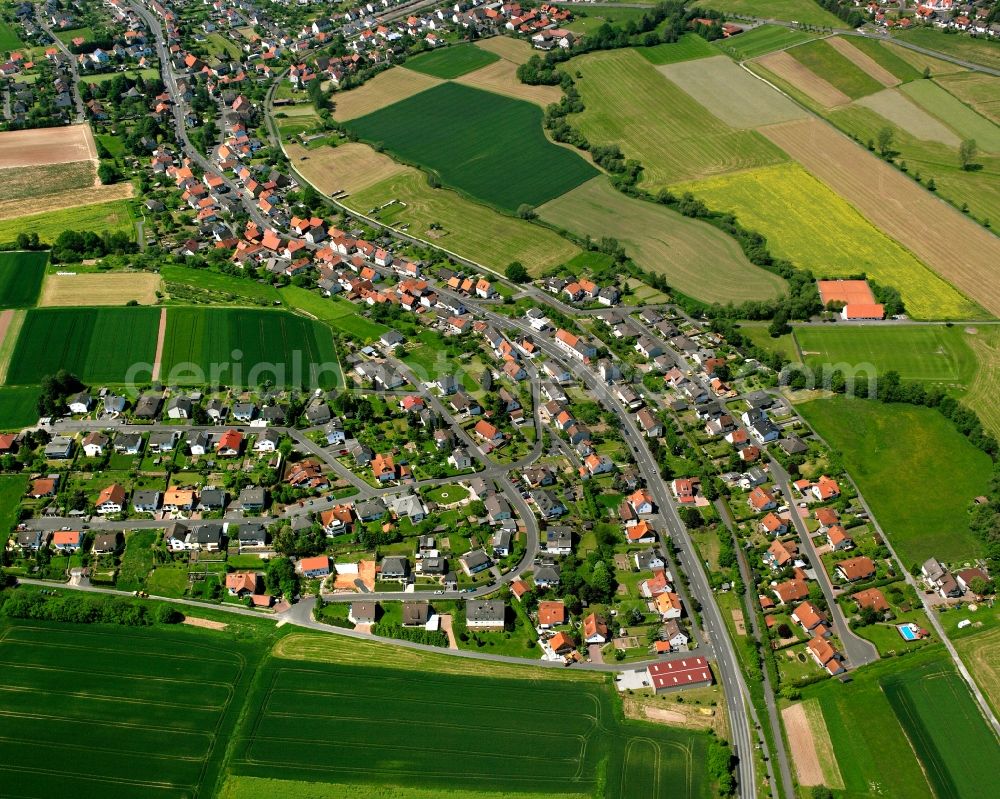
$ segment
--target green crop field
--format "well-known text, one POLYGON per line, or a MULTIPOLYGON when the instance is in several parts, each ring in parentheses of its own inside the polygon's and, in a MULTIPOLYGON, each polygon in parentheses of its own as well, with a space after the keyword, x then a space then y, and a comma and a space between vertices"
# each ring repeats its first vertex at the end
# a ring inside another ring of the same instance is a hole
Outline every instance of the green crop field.
POLYGON ((24 46, 17 33, 11 25, 4 21, 0 20, 0 51, 10 51, 15 50, 24 46))
POLYGON ((227 746, 254 669, 248 666, 249 646, 230 639, 221 647, 218 640, 190 630, 94 628, 41 622, 14 623, 3 628, 0 649, 4 675, 3 696, 4 732, 0 747, 6 784, 23 796, 52 796, 66 792, 82 798, 173 797, 211 796, 222 769, 227 746))
POLYGON ((229 275, 209 269, 196 269, 173 264, 162 266, 161 275, 166 284, 175 283, 191 286, 213 292, 231 295, 235 298, 245 298, 269 302, 280 301, 280 295, 274 286, 248 278, 229 275))
POLYGON ((675 43, 663 43, 650 47, 638 48, 637 52, 654 65, 662 65, 709 57, 716 54, 714 49, 706 40, 695 34, 689 33, 684 35, 675 43))
POLYGON ((974 139, 980 149, 994 153, 1000 152, 1000 127, 970 108, 932 80, 913 81, 901 89, 920 106, 955 130, 962 139, 974 139))
POLYGON ((987 492, 992 469, 989 456, 977 449, 934 409, 900 404, 886 404, 876 401, 840 397, 803 402, 797 409, 841 457, 906 567, 922 563, 931 556, 949 562, 975 558, 981 547, 968 529, 968 508, 974 498, 987 492))
POLYGON ((568 122, 581 130, 592 145, 618 143, 627 157, 639 160, 644 168, 641 185, 656 188, 679 182, 788 160, 783 152, 755 131, 733 130, 662 74, 635 50, 621 49, 592 53, 572 59, 567 68, 572 73, 579 71, 583 76, 576 82, 585 106, 583 113, 571 115, 568 122))
POLYGON ((443 189, 432 189, 422 173, 410 169, 385 179, 348 197, 345 202, 360 213, 373 215, 381 222, 404 230, 414 236, 431 242, 436 246, 474 261, 501 273, 511 261, 520 261, 532 275, 537 275, 570 259, 580 251, 575 245, 552 232, 526 221, 502 214, 493 209, 467 199, 459 193, 443 189), (395 200, 387 208, 381 206, 395 200))
POLYGON ((647 13, 648 9, 643 7, 615 6, 600 6, 581 9, 579 4, 575 3, 570 7, 574 14, 574 18, 562 26, 577 34, 584 34, 593 32, 605 24, 626 25, 630 21, 637 21, 647 13))
POLYGON ((936 78, 936 82, 942 86, 950 93, 995 123, 1000 124, 1000 77, 972 72, 941 76, 936 78))
POLYGON ((961 34, 955 35, 947 34, 940 30, 928 27, 916 27, 911 30, 904 31, 894 34, 895 38, 960 59, 996 69, 1000 69, 1000 43, 984 38, 974 38, 961 34))
POLYGON ((609 797, 707 796, 708 787, 699 764, 704 756, 705 739, 696 734, 621 719, 613 708, 609 683, 480 675, 460 675, 374 663, 293 661, 274 657, 259 672, 254 692, 247 697, 248 713, 235 740, 228 772, 238 777, 264 777, 341 784, 339 795, 358 795, 347 785, 399 784, 464 792, 474 797, 481 788, 513 795, 524 793, 593 795, 601 785, 609 797))
POLYGON ((135 232, 133 218, 127 202, 122 199, 108 202, 81 206, 0 221, 0 242, 15 242, 18 233, 25 231, 37 232, 41 241, 51 244, 65 230, 104 232, 124 232, 134 238, 135 232))
POLYGON ((862 51, 899 80, 905 82, 921 78, 922 72, 906 61, 882 42, 864 37, 853 36, 848 38, 849 43, 854 47, 862 51))
POLYGON ((664 275, 670 285, 683 293, 706 302, 739 302, 745 300, 774 298, 786 289, 781 278, 750 263, 735 240, 708 224, 687 218, 663 206, 629 197, 614 189, 607 178, 599 177, 539 208, 539 215, 544 220, 582 236, 589 235, 596 239, 605 236, 613 236, 624 246, 627 254, 643 269, 664 275))
POLYGON ((986 724, 966 685, 951 666, 950 662, 942 658, 942 663, 929 663, 920 668, 913 668, 881 681, 886 697, 922 764, 936 795, 940 799, 1000 795, 1000 748, 992 731, 986 724), (943 715, 940 711, 943 707, 949 709, 943 715))
POLYGON ((340 371, 330 331, 322 324, 284 311, 189 307, 169 309, 163 356, 163 379, 170 383, 250 386, 269 381, 275 386, 328 387, 338 384, 340 371))
POLYGON ((596 169, 570 149, 553 144, 545 138, 542 126, 542 110, 535 104, 513 99, 456 83, 444 83, 368 115, 343 123, 367 142, 379 143, 405 161, 425 167, 438 174, 442 183, 508 212, 515 212, 521 204, 538 205, 575 187, 596 174, 596 169))
POLYGON ((787 51, 790 55, 818 76, 822 78, 853 99, 883 90, 884 86, 866 73, 835 49, 827 41, 819 40, 800 45, 787 51))
POLYGON ((37 301, 48 258, 47 252, 16 252, 0 252, 0 308, 24 308, 33 306, 37 301))
POLYGON ((969 386, 976 372, 976 357, 967 342, 969 335, 962 328, 933 325, 896 327, 858 326, 805 326, 796 328, 794 333, 806 364, 818 369, 824 364, 871 364, 881 373, 896 371, 902 379, 941 384, 961 390, 969 386))
POLYGON ((0 475, 0 535, 6 536, 12 529, 18 521, 19 503, 25 495, 27 488, 27 476, 22 474, 0 475))
POLYGON ((499 60, 500 56, 469 43, 462 43, 444 47, 409 58, 405 63, 406 68, 443 79, 453 79, 499 60))
MULTIPOLYGON (((730 14, 737 14, 761 18, 796 22, 806 25, 840 28, 847 27, 845 23, 829 12, 810 0, 706 0, 702 6, 730 14)), ((735 38, 741 38, 746 34, 738 34, 735 38)))
POLYGON ((765 24, 730 39, 720 39, 712 44, 722 51, 738 60, 744 60, 754 58, 814 39, 815 35, 804 31, 787 28, 781 26, 765 24))
POLYGON ((845 787, 844 797, 977 797, 995 794, 998 765, 996 742, 941 646, 931 646, 902 658, 889 658, 852 673, 852 679, 847 685, 829 679, 803 689, 803 697, 818 700, 845 787), (970 780, 977 780, 970 791, 970 780), (947 788, 959 788, 956 794, 947 788))
POLYGON ((39 388, 32 386, 6 386, 0 388, 0 430, 8 431, 21 429, 37 422, 39 417, 37 409, 37 402, 40 392, 39 388))
POLYGON ((875 227, 841 197, 797 164, 786 164, 680 185, 676 191, 691 191, 711 208, 731 211, 747 227, 766 235, 773 254, 790 259, 797 267, 810 269, 817 277, 846 277, 864 272, 876 281, 900 289, 908 313, 917 319, 972 318, 979 313, 977 307, 949 284, 928 269, 906 250, 875 227))
POLYGON ((294 286, 287 286, 279 290, 280 299, 289 307, 300 311, 323 322, 336 330, 344 332, 366 343, 373 341, 390 329, 382 324, 365 318, 358 313, 358 306, 346 300, 335 298, 325 298, 313 291, 294 286))
MULTIPOLYGON (((70 307, 29 310, 19 335, 7 374, 7 385, 38 385, 44 377, 64 368, 88 383, 122 383, 133 364, 152 364, 155 353, 160 310, 153 308, 103 307, 99 308, 70 307)), ((137 380, 148 379, 150 372, 148 367, 135 376, 137 380)))

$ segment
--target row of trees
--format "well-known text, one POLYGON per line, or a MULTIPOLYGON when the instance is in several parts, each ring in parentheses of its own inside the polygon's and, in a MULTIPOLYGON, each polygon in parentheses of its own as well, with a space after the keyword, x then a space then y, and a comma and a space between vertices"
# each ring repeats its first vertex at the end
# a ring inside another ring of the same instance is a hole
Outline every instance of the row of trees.
POLYGON ((112 597, 96 594, 88 595, 70 594, 54 596, 18 591, 7 598, 2 607, 4 615, 13 618, 65 622, 84 624, 100 623, 127 626, 149 626, 155 624, 176 624, 183 620, 182 614, 169 604, 151 604, 122 597, 112 597))

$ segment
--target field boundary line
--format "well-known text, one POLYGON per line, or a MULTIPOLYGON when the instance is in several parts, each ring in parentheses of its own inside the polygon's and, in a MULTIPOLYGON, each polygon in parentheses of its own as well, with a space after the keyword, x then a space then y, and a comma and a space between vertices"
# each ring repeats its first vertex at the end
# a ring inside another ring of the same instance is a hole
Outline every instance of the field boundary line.
POLYGON ((5 384, 8 369, 11 362, 16 343, 26 316, 26 310, 8 309, 0 312, 0 385, 5 384))

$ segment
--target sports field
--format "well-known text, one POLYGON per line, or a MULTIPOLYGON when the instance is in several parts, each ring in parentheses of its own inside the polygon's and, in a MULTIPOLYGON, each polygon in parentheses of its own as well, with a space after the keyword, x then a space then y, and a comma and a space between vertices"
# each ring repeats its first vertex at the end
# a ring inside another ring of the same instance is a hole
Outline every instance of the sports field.
POLYGON ((915 138, 939 143, 949 147, 958 148, 960 139, 956 132, 937 117, 933 116, 909 97, 905 87, 902 91, 898 89, 887 89, 860 99, 858 103, 874 112, 898 128, 904 130, 915 138))
POLYGON ((906 85, 900 89, 924 109, 953 128, 962 139, 974 139, 981 150, 994 153, 1000 152, 1000 128, 996 124, 977 113, 932 80, 919 80, 906 85))
MULTIPOLYGON (((846 27, 845 23, 810 0, 710 0, 704 3, 704 7, 724 12, 762 18, 796 22, 806 25, 840 28, 846 27)), ((735 38, 741 38, 744 34, 740 34, 735 38)))
POLYGON ((969 72, 937 77, 935 81, 953 95, 995 123, 1000 124, 1000 77, 973 72, 969 72))
POLYGON ((14 241, 19 233, 26 230, 38 233, 41 241, 51 244, 65 230, 104 232, 124 232, 134 238, 135 232, 133 218, 125 199, 87 205, 0 221, 0 242, 14 241))
POLYGON ((797 406, 804 417, 841 457, 906 567, 922 563, 931 556, 947 562, 961 561, 975 557, 981 548, 968 529, 968 508, 973 498, 986 493, 992 471, 990 458, 971 444, 941 414, 930 408, 840 397, 810 401, 797 406))
POLYGON ((423 53, 407 59, 405 68, 443 79, 452 79, 473 71, 499 60, 499 55, 478 47, 470 43, 460 43, 423 53))
POLYGON ((798 326, 794 332, 806 364, 818 370, 825 364, 872 364, 881 373, 896 371, 902 379, 940 384, 959 390, 967 388, 973 380, 977 366, 976 357, 968 343, 971 337, 961 326, 947 327, 940 325, 896 327, 881 326, 798 326))
POLYGON ((770 25, 764 24, 730 39, 719 39, 712 45, 738 60, 744 60, 756 57, 800 43, 811 40, 815 35, 801 30, 796 30, 776 25, 770 25))
POLYGON ((569 148, 556 146, 545 138, 542 126, 542 111, 536 105, 455 83, 446 83, 348 123, 347 127, 368 142, 379 143, 403 160, 426 168, 437 174, 443 184, 508 212, 515 212, 521 204, 539 205, 575 187, 596 174, 595 168, 569 148))
POLYGON ((766 83, 750 74, 724 55, 711 58, 662 66, 660 71, 723 122, 735 128, 750 128, 806 117, 806 112, 766 83))
POLYGON ((710 44, 697 34, 686 33, 677 42, 663 43, 649 47, 638 48, 638 52, 647 60, 654 65, 664 65, 711 57, 717 53, 710 44))
POLYGON ((869 75, 825 40, 817 40, 791 48, 787 52, 815 75, 825 80, 849 97, 853 99, 879 91, 883 88, 883 84, 869 75))
POLYGON ((667 79, 634 49, 621 49, 588 54, 570 60, 569 71, 579 70, 583 77, 576 82, 585 106, 584 112, 570 116, 569 123, 580 129, 592 144, 619 144, 626 157, 638 159, 644 166, 642 185, 654 188, 677 182, 784 161, 786 156, 756 132, 735 130, 718 119, 678 86, 667 79))
POLYGON ((345 92, 337 92, 332 95, 333 111, 334 118, 341 121, 349 120, 366 115, 440 84, 440 80, 416 71, 399 68, 393 68, 380 73, 360 86, 345 92))
MULTIPOLYGON (((38 385, 44 377, 65 368, 85 382, 121 384, 132 364, 151 364, 154 356, 160 313, 159 309, 149 308, 74 307, 70 308, 49 308, 29 310, 19 335, 7 374, 7 385, 38 385)), ((135 379, 148 379, 150 371, 146 370, 135 379)))
POLYGON ((986 724, 967 687, 949 663, 940 664, 930 663, 919 669, 911 669, 882 681, 883 690, 902 728, 921 761, 936 796, 942 799, 1000 795, 1000 748, 994 735, 986 724), (948 708, 942 715, 940 708, 948 708))
POLYGON ((917 318, 964 318, 977 313, 977 308, 950 285, 924 266, 909 252, 876 228, 840 196, 797 164, 784 164, 677 186, 676 191, 689 190, 712 208, 732 211, 744 225, 765 235, 773 252, 792 261, 797 267, 811 269, 817 276, 844 277, 864 272, 877 281, 900 289, 909 314, 917 318))
POLYGON ((11 252, 0 252, 0 308, 24 308, 32 306, 37 300, 48 257, 47 252, 33 252, 13 251, 11 252))
POLYGON ((629 197, 614 189, 607 178, 600 177, 539 208, 541 218, 581 236, 589 235, 595 239, 605 236, 615 237, 625 248, 628 255, 643 269, 662 274, 673 288, 705 302, 740 302, 745 300, 774 298, 784 291, 784 280, 750 263, 735 240, 708 224, 687 218, 662 206, 629 197))
POLYGON ((766 127, 764 131, 768 137, 829 186, 890 237, 904 242, 917 258, 993 314, 1000 313, 1000 283, 994 280, 995 264, 1000 262, 1000 239, 942 202, 910 179, 820 121, 811 119, 766 127), (937 223, 917 228, 909 223, 914 218, 933 218, 937 223))
POLYGON ((246 646, 230 639, 224 646, 194 633, 162 629, 103 629, 38 622, 7 624, 0 638, 4 729, 0 750, 5 782, 23 796, 53 796, 67 792, 75 796, 100 798, 210 796, 214 788, 253 668, 247 668, 246 646))
POLYGON ((354 642, 337 641, 337 649, 346 649, 345 658, 326 663, 272 658, 261 670, 248 702, 249 711, 236 738, 229 770, 234 775, 359 785, 412 785, 463 792, 475 798, 480 789, 510 794, 595 794, 599 787, 613 797, 706 797, 704 770, 697 765, 704 756, 705 739, 696 734, 620 719, 613 709, 608 683, 598 680, 532 679, 537 671, 498 677, 484 668, 480 674, 450 674, 433 668, 404 670, 382 660, 354 663, 354 642))
POLYGON ((554 233, 517 218, 502 214, 486 206, 470 201, 458 193, 444 189, 431 189, 424 174, 407 167, 404 172, 382 181, 347 198, 346 204, 360 213, 370 215, 373 210, 382 208, 375 216, 380 221, 431 242, 437 246, 501 272, 513 261, 520 261, 532 274, 537 275, 570 259, 580 251, 576 246, 554 233))
POLYGON ((979 64, 996 69, 1000 69, 1000 44, 985 38, 972 38, 966 35, 949 35, 937 29, 926 27, 915 27, 914 29, 895 33, 895 38, 952 56, 962 60, 979 64))
POLYGON ((340 372, 330 330, 319 323, 284 311, 225 308, 181 308, 169 308, 163 355, 163 376, 166 383, 253 386, 269 381, 272 386, 328 388, 337 384, 340 372))

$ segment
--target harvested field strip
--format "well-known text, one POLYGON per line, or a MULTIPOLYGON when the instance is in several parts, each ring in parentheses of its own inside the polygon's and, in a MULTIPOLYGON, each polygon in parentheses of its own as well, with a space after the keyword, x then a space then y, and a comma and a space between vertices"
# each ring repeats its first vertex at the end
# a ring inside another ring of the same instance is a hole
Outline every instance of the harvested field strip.
POLYGON ((11 309, 0 311, 0 386, 5 381, 7 371, 21 327, 25 317, 25 312, 11 309))
POLYGON ((805 117, 808 113, 773 88, 749 73, 724 56, 668 65, 659 67, 660 72, 703 105, 713 114, 727 124, 735 128, 751 128, 805 117))
POLYGON ((830 44, 827 38, 811 42, 792 48, 786 52, 818 76, 827 81, 845 94, 853 99, 881 90, 883 86, 859 68, 830 44))
POLYGON ((781 711, 782 719, 790 749, 798 783, 804 786, 824 785, 824 779, 816 746, 805 710, 803 701, 785 708, 781 711))
MULTIPOLYGON (((918 79, 922 76, 922 71, 917 69, 897 54, 898 46, 864 37, 854 36, 843 40, 849 42, 851 47, 864 53, 895 78, 897 83, 918 79)), ((835 37, 828 40, 833 44, 842 37, 835 37)))
POLYGON ((953 95, 996 124, 1000 124, 1000 77, 971 72, 937 77, 935 81, 953 95))
POLYGON ((11 385, 39 384, 44 377, 65 368, 87 383, 122 383, 131 365, 143 363, 151 364, 154 353, 159 311, 151 308, 74 308, 31 309, 28 313, 7 372, 7 383, 11 385))
POLYGON ((642 184, 655 189, 675 182, 785 161, 787 156, 754 131, 735 130, 718 119, 633 50, 623 49, 589 54, 570 60, 569 71, 579 70, 584 77, 576 82, 586 110, 569 118, 570 123, 579 128, 592 144, 618 144, 627 157, 638 159, 643 164, 642 184))
MULTIPOLYGON (((996 401, 1000 393, 1000 329, 992 326, 984 326, 977 329, 977 333, 966 338, 968 345, 975 354, 977 368, 973 379, 964 398, 965 402, 978 413, 983 423, 994 436, 1000 438, 1000 404, 996 401)), ((995 701, 1000 709, 1000 695, 995 701)))
POLYGON ((38 298, 49 254, 44 252, 8 251, 0 253, 0 308, 25 308, 34 305, 38 298))
POLYGON ((845 93, 811 71, 804 65, 784 50, 756 59, 755 63, 760 65, 776 76, 821 105, 829 108, 847 104, 852 100, 845 93))
MULTIPOLYGON (((38 233, 41 241, 47 243, 53 243, 64 230, 102 232, 122 232, 135 239, 135 229, 134 220, 126 200, 115 200, 110 202, 103 202, 31 215, 0 221, 0 242, 14 242, 18 234, 26 230, 38 233)), ((47 198, 45 204, 51 203, 51 198, 47 198)), ((103 187, 94 191, 105 191, 103 187)))
POLYGON ((401 160, 421 166, 437 174, 442 184, 512 214, 523 204, 539 205, 577 186, 596 174, 597 170, 572 149, 555 146, 544 136, 541 110, 533 104, 455 83, 450 81, 349 123, 348 128, 364 140, 381 143, 401 160), (516 150, 519 156, 511 161, 509 154, 516 150))
POLYGON ((481 68, 458 77, 456 82, 526 101, 545 107, 560 100, 563 94, 561 88, 557 86, 532 85, 521 83, 516 76, 517 62, 501 59, 481 68))
POLYGON ((334 118, 340 121, 355 119, 379 110, 440 84, 440 79, 416 71, 400 68, 391 68, 381 73, 357 88, 344 92, 336 92, 332 96, 334 118))
POLYGON ((407 170, 388 156, 377 152, 366 144, 348 142, 334 147, 325 146, 310 151, 299 145, 289 144, 285 148, 294 168, 321 193, 329 195, 341 192, 353 194, 407 170))
POLYGON ((949 147, 958 147, 961 141, 954 131, 938 119, 932 116, 898 89, 888 89, 860 99, 857 103, 870 109, 888 121, 919 139, 938 142, 949 147))
POLYGON ((822 708, 817 700, 805 700, 801 704, 804 711, 811 735, 814 747, 818 756, 824 784, 830 787, 841 789, 845 787, 829 733, 823 715, 822 708))
POLYGON ((957 132, 962 139, 974 139, 981 150, 994 153, 1000 153, 1000 127, 976 112, 950 94, 935 82, 920 80, 906 85, 901 90, 920 106, 947 124, 957 132))
POLYGON ((97 182, 95 163, 90 160, 57 164, 10 167, 0 170, 0 177, 4 182, 3 203, 31 199, 94 187, 97 182))
POLYGON ((142 305, 151 305, 157 302, 156 292, 162 288, 161 278, 157 274, 142 272, 128 273, 127 272, 66 275, 52 274, 46 276, 38 305, 42 307, 55 306, 78 306, 83 302, 92 305, 123 305, 133 300, 142 305))
MULTIPOLYGON (((53 194, 31 197, 19 200, 0 200, 0 221, 13 220, 38 214, 46 215, 46 213, 57 209, 61 211, 86 206, 93 206, 132 198, 134 194, 134 184, 125 182, 104 186, 89 185, 83 188, 63 191, 53 194)), ((0 178, 4 173, 0 172, 0 178)))
POLYGON ((33 166, 74 162, 97 159, 96 147, 89 124, 70 125, 72 126, 0 132, 0 168, 33 166))
POLYGON ((898 241, 905 241, 912 252, 927 265, 993 314, 1000 314, 1000 282, 994 280, 995 264, 1000 262, 1000 240, 910 180, 819 120, 811 119, 806 121, 785 123, 763 129, 767 136, 843 197, 886 234, 898 241), (915 218, 935 219, 938 223, 915 229, 909 221, 915 218))
POLYGON ((673 288, 705 302, 724 302, 774 298, 784 292, 785 284, 781 278, 749 263, 735 240, 708 224, 684 217, 662 206, 629 197, 614 189, 606 177, 599 177, 539 208, 539 214, 544 220, 582 236, 615 236, 625 248, 627 253, 641 268, 664 275, 673 288))
POLYGON ((494 53, 504 59, 519 65, 528 61, 536 52, 527 41, 509 36, 502 35, 478 40, 476 46, 486 51, 494 53))
POLYGON ((954 640, 954 644, 975 680, 996 712, 1000 705, 1000 661, 996 656, 1000 642, 1000 627, 954 640))
POLYGON ((876 81, 886 87, 890 87, 898 85, 900 81, 890 72, 866 53, 855 47, 852 42, 840 37, 832 37, 823 40, 841 55, 876 81))
POLYGON ((674 192, 691 191, 711 208, 730 211, 747 227, 766 235, 773 254, 790 259, 797 267, 811 269, 817 277, 846 277, 864 272, 875 280, 900 290, 909 314, 916 318, 966 317, 978 313, 977 307, 862 216, 841 197, 797 164, 786 164, 675 186, 674 192))
POLYGON ((511 261, 519 260, 531 274, 537 275, 574 257, 579 251, 575 245, 554 233, 522 220, 501 214, 492 209, 468 200, 455 192, 431 188, 423 174, 408 167, 403 172, 345 199, 347 206, 363 214, 372 215, 372 209, 382 209, 374 216, 381 222, 405 230, 411 234, 501 273, 511 261), (441 227, 432 229, 432 223, 441 227))

